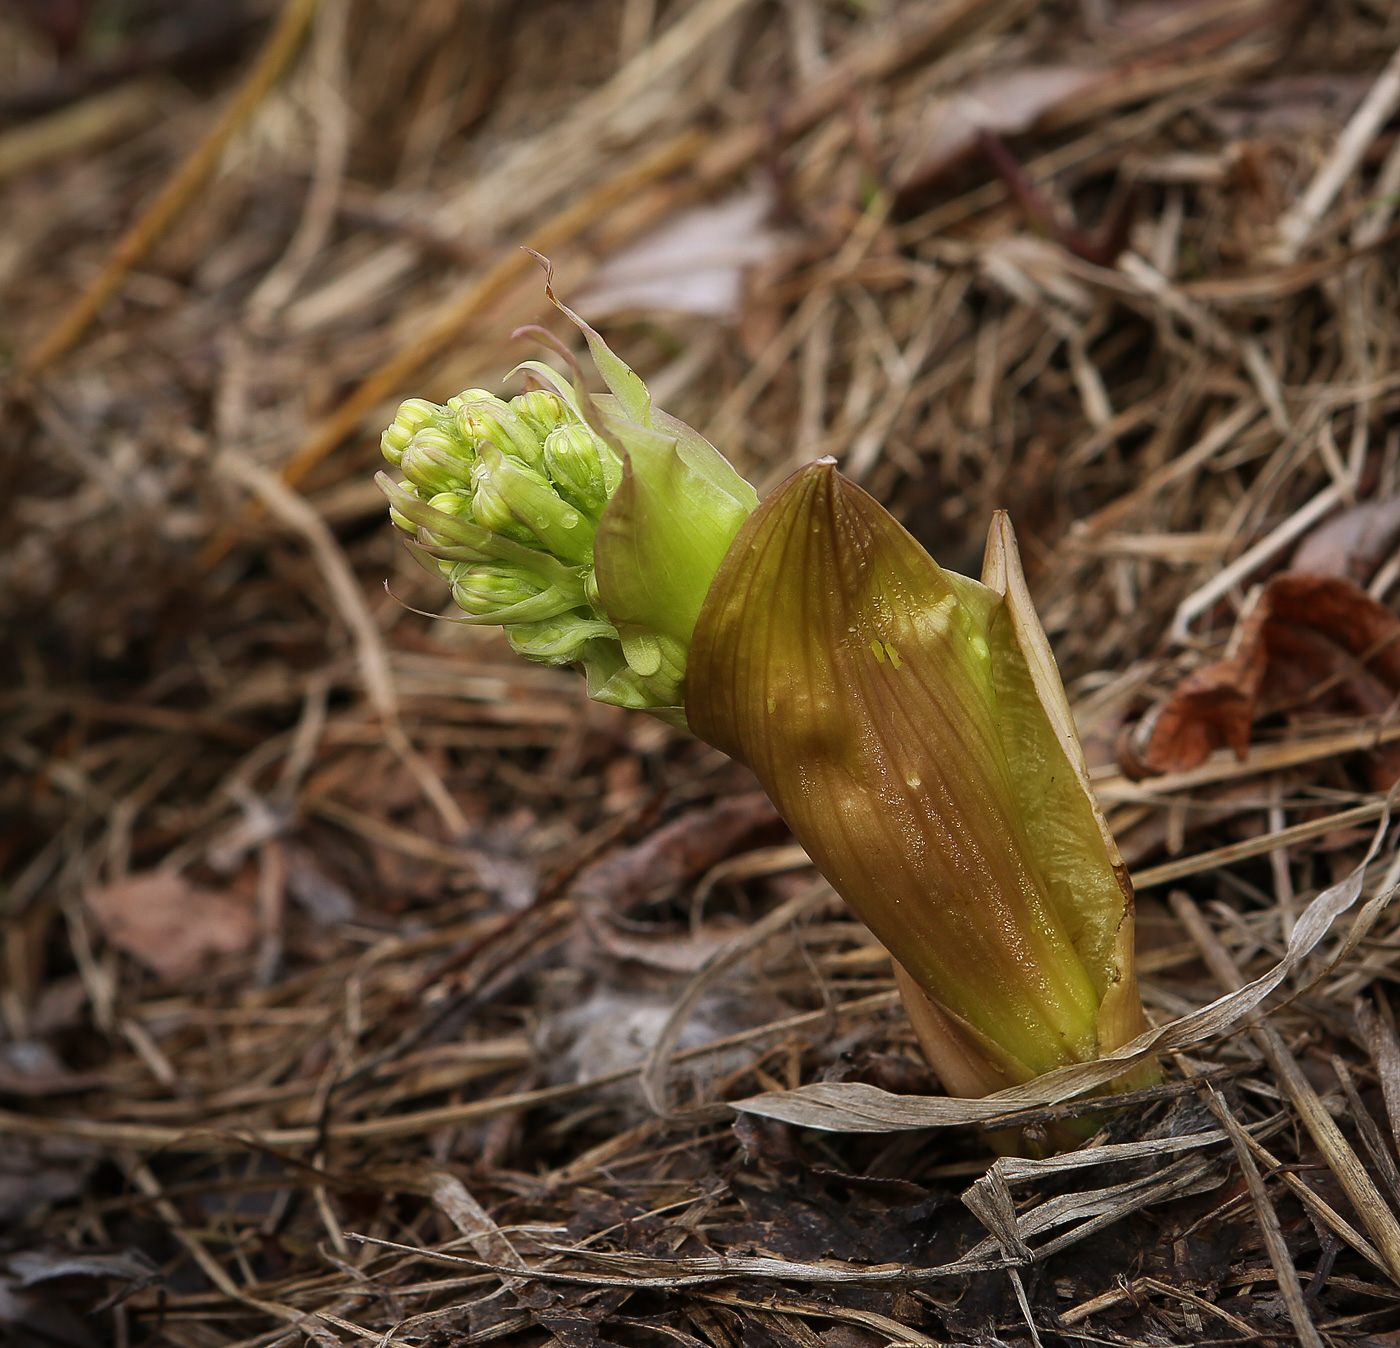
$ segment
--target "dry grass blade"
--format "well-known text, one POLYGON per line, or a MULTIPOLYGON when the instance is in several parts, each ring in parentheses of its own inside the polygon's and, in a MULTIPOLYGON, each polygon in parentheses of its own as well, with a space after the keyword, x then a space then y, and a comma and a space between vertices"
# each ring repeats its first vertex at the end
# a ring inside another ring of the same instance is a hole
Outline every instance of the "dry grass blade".
POLYGON ((315 13, 319 0, 287 0, 261 53, 230 103, 154 200, 119 239, 98 276, 27 355, 20 368, 24 378, 33 378, 77 343, 104 306, 140 262, 188 206, 216 168, 231 139, 255 111, 292 60, 315 13))
MULTIPOLYGON (((1275 1027, 1263 1022, 1250 1030, 1253 1038, 1267 1058, 1283 1091, 1297 1109, 1302 1121, 1381 1252, 1392 1279, 1400 1286, 1400 1224, 1275 1027)), ((1237 965, 1189 897, 1177 891, 1171 897, 1173 911, 1198 948, 1217 981, 1228 990, 1236 990, 1244 984, 1237 965)))
POLYGON ((1377 801, 1262 836, 1142 870, 1132 875, 1135 889, 1143 890, 1172 882, 1188 876, 1210 871, 1239 860, 1262 855, 1293 844, 1324 836, 1337 830, 1371 822, 1388 815, 1391 807, 1389 801, 1377 801))
POLYGON ((1218 1094, 1212 1093, 1208 1103, 1230 1137, 1242 1175, 1248 1188, 1251 1201, 1258 1216, 1260 1229, 1297 1337, 1308 1348, 1323 1348, 1324 1342, 1307 1308, 1298 1274, 1288 1250, 1277 1215, 1247 1146, 1244 1132, 1218 1094))
POLYGON ((1262 1146, 1254 1137, 1244 1134, 1250 1151, 1261 1163, 1269 1168, 1315 1219, 1352 1248, 1385 1276, 1390 1276, 1384 1258, 1376 1248, 1329 1204, 1318 1196, 1299 1176, 1290 1172, 1279 1159, 1262 1146))
POLYGON ((202 1348, 344 1343, 829 1348, 1028 1340, 1171 1344, 1308 1336, 1373 1348, 1400 1332, 1393 1226, 1365 1186, 1395 1200, 1400 1054, 1383 989, 1400 964, 1385 798, 1399 772, 1400 389, 1394 14, 1377 3, 1119 3, 572 0, 527 8, 501 0, 26 4, 0 12, 0 291, 14 362, 0 544, 0 1176, 0 1337, 202 1348), (1116 840, 1139 882, 1139 980, 1156 1027, 1125 1054, 980 1102, 941 1095, 900 1012, 888 955, 823 891, 744 771, 675 730, 587 700, 573 671, 527 665, 492 631, 435 623, 447 590, 403 552, 372 486, 375 422, 398 398, 503 388, 512 330, 546 312, 528 242, 553 258, 558 289, 685 423, 706 428, 761 492, 818 455, 833 454, 948 568, 974 573, 991 511, 1009 510, 1116 840), (1222 740, 1198 720, 1191 752, 1146 757, 1182 683, 1264 656, 1264 671, 1222 740), (1287 570, 1325 574, 1369 625, 1358 641, 1314 611, 1248 633, 1256 598, 1287 570), (1220 997, 1161 887, 1183 887, 1245 983, 1220 997), (1021 1128, 1031 1146, 1100 1128, 1084 1147, 1038 1160, 988 1156, 989 1135, 1021 1128), (1126 1062, 1189 1052, 1156 1086, 1114 1091, 1126 1062), (1292 1059, 1239 1032, 1271 1005, 1292 1059), (663 256, 627 301, 592 283, 663 256), (1227 1140, 1250 1155, 1274 1206, 1252 1204, 1227 1140), (1227 1135, 1201 1098, 1218 1086, 1239 1128, 1227 1135))
POLYGON ((1374 1119, 1362 1100, 1354 1082, 1352 1071, 1346 1061, 1334 1054, 1331 1060, 1333 1069, 1342 1085, 1351 1110, 1351 1117, 1357 1128, 1371 1161, 1389 1190, 1393 1200, 1400 1204, 1400 1169, 1387 1146, 1374 1119))
POLYGON ((0 180, 22 173, 36 166, 85 148, 121 138, 154 121, 160 112, 162 90, 158 84, 138 81, 92 97, 66 110, 54 113, 32 124, 15 128, 0 135, 0 180))
POLYGON ((410 742, 402 727, 398 698, 385 645, 351 569, 332 532, 314 510, 273 475, 236 450, 225 449, 217 462, 220 470, 255 493, 278 518, 302 534, 313 551, 326 584, 355 641, 358 662, 366 693, 382 720, 387 740, 418 782, 452 837, 461 837, 469 831, 468 820, 429 764, 410 742))
POLYGON ((1392 1134, 1400 1145, 1400 1045, 1393 1028, 1383 1021, 1373 1006, 1364 999, 1358 998, 1355 1004, 1356 1021, 1378 1071, 1392 1134))
POLYGON ((1395 52, 1342 134, 1328 159, 1322 164, 1305 192, 1278 221, 1275 255, 1280 262, 1292 262, 1345 182, 1355 171, 1376 134, 1400 104, 1400 47, 1395 52))

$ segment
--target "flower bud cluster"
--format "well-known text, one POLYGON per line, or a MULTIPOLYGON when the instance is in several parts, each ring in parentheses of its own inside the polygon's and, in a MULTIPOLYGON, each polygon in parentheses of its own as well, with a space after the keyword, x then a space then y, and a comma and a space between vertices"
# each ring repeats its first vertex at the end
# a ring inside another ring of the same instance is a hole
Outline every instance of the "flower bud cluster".
POLYGON ((622 477, 622 460, 562 396, 537 388, 508 400, 471 388, 441 406, 417 397, 404 402, 380 441, 384 458, 399 471, 399 482, 386 484, 393 521, 413 539, 415 553, 431 572, 450 582, 454 600, 472 622, 502 625, 512 647, 522 655, 549 664, 569 664, 600 656, 590 643, 619 643, 618 633, 600 606, 593 574, 593 545, 601 515, 622 477))

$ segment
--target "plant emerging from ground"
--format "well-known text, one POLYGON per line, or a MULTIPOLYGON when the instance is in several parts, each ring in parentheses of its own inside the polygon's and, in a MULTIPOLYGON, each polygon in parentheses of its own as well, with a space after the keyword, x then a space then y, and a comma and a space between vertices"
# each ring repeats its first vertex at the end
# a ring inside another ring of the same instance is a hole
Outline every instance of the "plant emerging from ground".
POLYGON ((993 520, 980 581, 946 572, 880 504, 822 459, 798 471, 765 500, 692 428, 653 408, 645 385, 586 323, 564 308, 583 333, 610 394, 596 397, 539 361, 521 366, 534 387, 510 400, 472 389, 442 405, 408 400, 382 438, 398 479, 380 474, 393 516, 422 562, 449 583, 466 622, 500 624, 515 651, 534 660, 582 668, 590 697, 655 714, 700 736, 751 767, 818 868, 892 954, 905 1004, 928 1058, 950 1093, 977 1097, 1119 1048, 1145 1028, 1134 972, 1132 885, 1094 797, 1058 672, 1026 587, 1011 526, 1003 513, 993 520))

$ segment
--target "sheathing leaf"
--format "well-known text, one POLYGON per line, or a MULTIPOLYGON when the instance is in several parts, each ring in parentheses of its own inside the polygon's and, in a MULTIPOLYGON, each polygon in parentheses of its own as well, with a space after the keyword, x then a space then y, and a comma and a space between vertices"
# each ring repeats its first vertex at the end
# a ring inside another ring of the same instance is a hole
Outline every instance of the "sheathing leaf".
POLYGON ((989 641, 1002 598, 988 586, 943 571, 885 509, 823 462, 796 473, 751 515, 720 568, 696 627, 687 682, 686 713, 696 733, 750 765, 822 872, 931 999, 1004 1055, 1001 1067, 1019 1080, 1097 1054, 1098 990, 1076 951, 1065 919, 1036 872, 1024 811, 1005 752, 989 641))
POLYGON ((997 512, 990 527, 982 580, 1004 596, 991 627, 991 642, 1003 740, 1034 855, 1047 893, 1068 930, 1101 999, 1099 1051, 1110 1052, 1146 1029, 1135 974, 1133 891, 1126 866, 1094 796, 1082 748, 1053 655, 1026 584, 1013 529, 1005 512, 997 512))

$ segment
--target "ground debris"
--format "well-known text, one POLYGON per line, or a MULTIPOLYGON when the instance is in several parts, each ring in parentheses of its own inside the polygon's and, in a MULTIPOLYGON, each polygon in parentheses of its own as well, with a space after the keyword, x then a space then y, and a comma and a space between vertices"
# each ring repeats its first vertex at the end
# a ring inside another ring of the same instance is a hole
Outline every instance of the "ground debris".
POLYGON ((27 1347, 292 1348, 293 1344, 529 1348, 877 1348, 881 1345, 1400 1343, 1387 1213, 1400 1208, 1400 1051, 1389 992, 1399 949, 1390 833, 1359 871, 1399 771, 1400 375, 1396 25, 1390 7, 1354 0, 1118 3, 543 0, 25 3, 0 10, 0 286, 6 296, 0 618, 0 1335, 27 1347), (659 404, 707 433, 761 489, 829 452, 949 567, 975 574, 990 511, 1010 508, 1112 825, 1140 882, 1141 981, 1152 1018, 1206 1026, 1167 1061, 1167 1081, 1104 1105, 1058 1098, 951 1120, 898 1009, 888 957, 820 885, 749 774, 661 723, 587 702, 573 673, 523 664, 494 632, 436 622, 447 592, 400 548, 372 479, 379 430, 397 398, 491 387, 532 350, 511 331, 550 318, 527 240, 550 252, 558 285, 648 381, 659 404), (1273 1039, 1201 1018, 1226 964, 1250 983, 1274 971, 1319 894, 1336 912, 1259 1005, 1273 1039), (1010 1127, 1041 1139, 1070 1122, 1093 1136, 1066 1158, 996 1160, 988 1145, 1010 1127), (805 1127, 875 1100, 871 1132, 805 1127))

